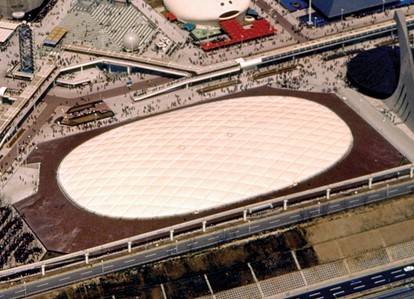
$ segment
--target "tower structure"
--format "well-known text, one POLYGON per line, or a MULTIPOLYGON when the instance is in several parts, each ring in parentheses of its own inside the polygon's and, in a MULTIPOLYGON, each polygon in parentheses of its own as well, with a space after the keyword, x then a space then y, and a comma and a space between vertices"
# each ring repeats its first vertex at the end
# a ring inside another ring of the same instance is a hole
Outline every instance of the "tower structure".
POLYGON ((405 19, 405 14, 401 11, 396 11, 394 18, 397 24, 398 33, 400 49, 400 68, 399 81, 396 89, 392 95, 387 99, 385 101, 392 111, 394 111, 409 128, 414 132, 414 67, 413 58, 408 35, 408 31, 405 19))
POLYGON ((24 20, 19 28, 19 42, 20 64, 20 71, 29 73, 33 73, 34 69, 33 48, 32 30, 29 25, 24 20))

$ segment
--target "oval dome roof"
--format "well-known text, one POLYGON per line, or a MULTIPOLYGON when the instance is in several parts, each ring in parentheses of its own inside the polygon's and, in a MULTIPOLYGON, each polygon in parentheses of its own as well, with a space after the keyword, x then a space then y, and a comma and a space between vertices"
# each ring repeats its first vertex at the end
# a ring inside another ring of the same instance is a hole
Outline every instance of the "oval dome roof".
POLYGON ((61 188, 76 205, 99 215, 124 218, 153 218, 185 214, 215 208, 245 200, 255 196, 287 187, 317 175, 331 167, 345 156, 351 147, 353 139, 350 129, 335 113, 320 104, 300 98, 275 96, 258 96, 218 101, 182 109, 137 121, 108 131, 89 140, 77 147, 64 158, 58 169, 58 180, 61 188))

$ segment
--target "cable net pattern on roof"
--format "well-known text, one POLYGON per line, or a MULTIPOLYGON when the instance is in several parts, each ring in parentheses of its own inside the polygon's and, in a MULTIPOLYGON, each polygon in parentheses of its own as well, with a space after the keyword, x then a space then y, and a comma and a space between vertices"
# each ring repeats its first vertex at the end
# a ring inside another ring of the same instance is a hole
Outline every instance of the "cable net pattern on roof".
POLYGON ((238 98, 208 103, 187 108, 144 119, 109 131, 93 138, 80 145, 65 157, 58 169, 58 180, 62 189, 78 206, 97 214, 125 218, 150 218, 192 213, 234 203, 257 195, 287 187, 319 174, 335 164, 346 155, 352 144, 352 133, 346 124, 334 113, 322 105, 301 98, 272 96, 238 98))

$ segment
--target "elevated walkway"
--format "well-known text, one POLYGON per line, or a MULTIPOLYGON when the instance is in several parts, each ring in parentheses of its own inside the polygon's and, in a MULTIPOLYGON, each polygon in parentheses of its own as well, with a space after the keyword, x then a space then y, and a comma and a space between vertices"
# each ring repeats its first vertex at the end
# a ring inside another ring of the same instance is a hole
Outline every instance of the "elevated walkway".
POLYGON ((93 66, 101 64, 126 67, 129 68, 138 68, 165 74, 177 76, 182 77, 190 77, 190 73, 183 71, 175 70, 160 66, 152 65, 154 66, 149 66, 148 64, 137 62, 121 60, 108 58, 102 58, 91 61, 74 65, 60 69, 60 74, 64 73, 74 71, 93 66))
POLYGON ((59 73, 55 65, 53 64, 43 66, 38 73, 36 73, 29 85, 28 85, 18 97, 13 98, 14 103, 0 119, 0 149, 3 145, 9 136, 10 137, 16 129, 18 125, 32 108, 38 100, 54 81, 58 77, 59 73))
POLYGON ((158 87, 151 90, 147 90, 142 94, 132 97, 135 102, 141 101, 154 96, 159 95, 193 84, 204 82, 210 80, 214 78, 218 78, 223 76, 230 75, 240 72, 241 69, 239 65, 234 67, 206 74, 183 79, 181 80, 177 80, 162 87, 158 87))
POLYGON ((191 73, 198 73, 200 70, 200 68, 189 65, 184 65, 172 62, 169 62, 157 59, 135 55, 131 53, 125 53, 114 51, 93 48, 85 46, 77 45, 64 45, 61 49, 68 51, 85 54, 116 59, 120 59, 133 62, 141 63, 142 65, 146 65, 147 69, 153 68, 157 67, 165 70, 164 72, 175 70, 176 71, 180 71, 187 74, 187 76, 191 73))

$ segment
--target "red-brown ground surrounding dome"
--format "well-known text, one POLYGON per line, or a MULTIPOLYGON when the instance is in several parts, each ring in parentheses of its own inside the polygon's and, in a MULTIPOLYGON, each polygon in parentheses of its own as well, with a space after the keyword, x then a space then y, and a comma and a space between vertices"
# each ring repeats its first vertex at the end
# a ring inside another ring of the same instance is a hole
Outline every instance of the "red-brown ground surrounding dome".
MULTIPOLYGON (((242 205, 238 203, 226 207, 201 213, 155 220, 124 220, 98 216, 77 207, 67 200, 57 184, 56 171, 62 159, 77 146, 89 139, 122 124, 117 125, 79 134, 40 144, 37 150, 30 155, 27 162, 41 162, 40 179, 40 184, 38 193, 16 204, 15 206, 48 250, 59 252, 71 252, 127 237, 214 213, 221 210, 233 208, 242 205)), ((322 104, 336 113, 351 129, 354 141, 353 146, 349 154, 334 167, 315 177, 303 182, 292 188, 281 190, 268 196, 276 197, 281 195, 300 191, 383 170, 401 165, 405 160, 403 156, 377 132, 334 94, 326 94, 274 89, 265 87, 261 87, 217 99, 222 100, 239 97, 263 95, 275 95, 299 97, 322 104)), ((266 198, 260 197, 242 203, 246 204, 260 201, 266 198)))

